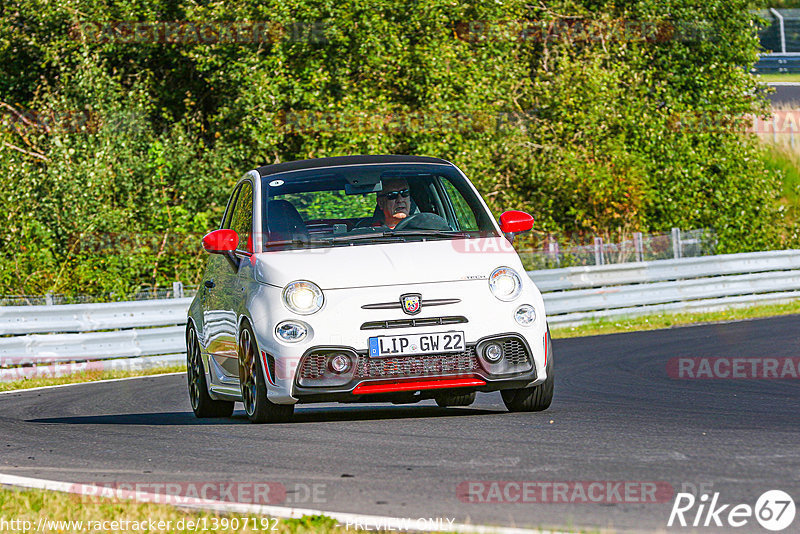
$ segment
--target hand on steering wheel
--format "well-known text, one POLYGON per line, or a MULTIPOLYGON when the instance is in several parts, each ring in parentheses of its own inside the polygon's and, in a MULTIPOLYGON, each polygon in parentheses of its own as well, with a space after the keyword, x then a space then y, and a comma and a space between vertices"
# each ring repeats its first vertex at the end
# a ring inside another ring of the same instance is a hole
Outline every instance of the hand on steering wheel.
POLYGON ((395 226, 394 230, 402 230, 406 228, 411 229, 425 230, 442 231, 451 231, 452 229, 445 219, 440 216, 433 213, 424 212, 420 212, 408 216, 395 226))

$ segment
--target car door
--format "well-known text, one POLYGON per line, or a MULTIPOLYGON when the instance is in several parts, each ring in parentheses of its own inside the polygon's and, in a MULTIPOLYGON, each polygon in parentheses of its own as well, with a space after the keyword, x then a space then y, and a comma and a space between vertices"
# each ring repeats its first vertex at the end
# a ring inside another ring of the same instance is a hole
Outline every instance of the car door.
MULTIPOLYGON (((241 308, 243 294, 238 275, 240 261, 236 254, 229 255, 215 254, 210 261, 204 286, 207 290, 205 317, 209 337, 208 350, 214 361, 218 376, 221 370, 225 377, 238 377, 237 334, 238 312, 241 308)), ((252 183, 248 180, 244 180, 234 193, 235 200, 229 209, 221 228, 233 229, 240 237, 238 249, 247 252, 252 226, 252 208, 253 194, 252 183)))

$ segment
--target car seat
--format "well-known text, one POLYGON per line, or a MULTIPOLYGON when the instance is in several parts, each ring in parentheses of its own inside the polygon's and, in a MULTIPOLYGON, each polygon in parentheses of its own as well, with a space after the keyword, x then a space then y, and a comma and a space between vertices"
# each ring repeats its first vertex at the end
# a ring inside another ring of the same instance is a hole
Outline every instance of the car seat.
POLYGON ((267 238, 269 242, 276 241, 294 240, 298 239, 304 241, 309 241, 309 232, 302 218, 297 210, 289 201, 280 199, 269 201, 267 205, 267 238))

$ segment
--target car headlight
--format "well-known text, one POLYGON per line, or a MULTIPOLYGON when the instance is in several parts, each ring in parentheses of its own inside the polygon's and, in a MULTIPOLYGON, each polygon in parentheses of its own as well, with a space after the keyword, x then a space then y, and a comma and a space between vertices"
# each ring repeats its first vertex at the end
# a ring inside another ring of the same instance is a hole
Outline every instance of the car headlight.
POLYGON ((493 271, 489 278, 489 285, 492 292, 497 299, 504 301, 511 301, 517 298, 521 292, 522 286, 519 275, 510 267, 500 267, 493 271))
POLYGON ((315 313, 321 309, 324 303, 324 297, 320 288, 314 283, 307 281, 296 281, 287 284, 283 291, 283 302, 288 309, 300 315, 309 315, 315 313))

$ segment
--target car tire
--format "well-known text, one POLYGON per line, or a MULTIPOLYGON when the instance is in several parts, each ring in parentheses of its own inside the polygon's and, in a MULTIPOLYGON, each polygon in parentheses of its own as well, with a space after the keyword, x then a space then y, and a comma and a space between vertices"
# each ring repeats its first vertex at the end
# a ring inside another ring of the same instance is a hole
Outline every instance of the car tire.
POLYGON ((187 330, 186 336, 187 356, 187 377, 190 400, 194 414, 198 418, 213 418, 228 417, 232 415, 234 408, 234 402, 211 399, 209 394, 199 343, 195 329, 190 326, 187 330))
POLYGON ((452 393, 439 395, 435 397, 436 402, 439 407, 446 407, 469 406, 476 400, 476 392, 471 392, 469 393, 454 394, 452 393))
POLYGON ((549 328, 547 334, 548 348, 546 356, 547 361, 546 366, 547 379, 539 385, 528 388, 514 389, 505 390, 501 391, 502 398, 505 405, 510 412, 529 412, 546 410, 551 404, 553 398, 554 388, 553 356, 552 343, 550 339, 549 328))
POLYGON ((241 330, 238 344, 239 372, 242 397, 245 410, 249 420, 254 423, 272 423, 285 422, 291 419, 294 409, 294 404, 282 405, 273 403, 268 399, 264 373, 261 367, 258 348, 256 344, 255 337, 249 324, 245 324, 241 330))

